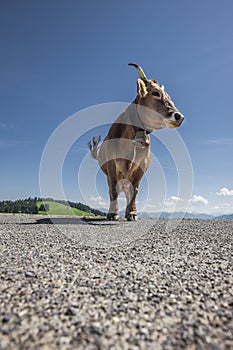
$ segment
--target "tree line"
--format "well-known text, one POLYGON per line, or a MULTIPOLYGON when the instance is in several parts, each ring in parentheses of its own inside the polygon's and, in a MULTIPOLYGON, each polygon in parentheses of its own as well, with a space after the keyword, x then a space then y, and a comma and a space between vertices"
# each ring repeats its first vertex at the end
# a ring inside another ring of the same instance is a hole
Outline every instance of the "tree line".
POLYGON ((95 215, 106 215, 103 212, 96 209, 94 209, 84 204, 79 202, 77 203, 69 201, 59 200, 55 200, 51 198, 44 198, 36 197, 32 198, 30 197, 26 199, 12 201, 10 200, 0 201, 0 213, 19 213, 34 214, 38 214, 40 210, 41 211, 49 211, 49 205, 45 203, 40 204, 42 205, 38 209, 37 202, 55 202, 81 210, 89 213, 93 213, 95 215))
POLYGON ((28 199, 11 201, 11 200, 0 201, 0 212, 3 213, 19 213, 34 214, 38 214, 39 210, 37 206, 37 198, 32 199, 32 198, 29 197, 28 199))

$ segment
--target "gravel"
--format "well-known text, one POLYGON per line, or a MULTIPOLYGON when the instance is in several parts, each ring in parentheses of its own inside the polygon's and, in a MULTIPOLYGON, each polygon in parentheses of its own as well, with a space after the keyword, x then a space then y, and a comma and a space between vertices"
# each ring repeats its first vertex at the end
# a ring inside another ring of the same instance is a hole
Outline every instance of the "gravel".
POLYGON ((221 220, 172 220, 174 230, 168 230, 168 219, 147 219, 134 222, 108 222, 103 220, 54 217, 50 219, 41 216, 0 214, 0 349, 14 350, 41 349, 91 349, 152 349, 158 350, 169 349, 208 350, 233 349, 233 276, 232 259, 233 221, 221 220))

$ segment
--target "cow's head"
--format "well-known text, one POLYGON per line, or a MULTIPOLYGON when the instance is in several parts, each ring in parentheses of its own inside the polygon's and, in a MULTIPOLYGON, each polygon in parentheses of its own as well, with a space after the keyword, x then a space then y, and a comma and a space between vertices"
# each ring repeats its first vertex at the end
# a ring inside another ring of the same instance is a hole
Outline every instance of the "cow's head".
POLYGON ((139 65, 130 63, 129 65, 134 66, 137 70, 140 78, 137 81, 137 94, 136 102, 138 106, 138 112, 141 120, 145 127, 149 129, 160 129, 166 127, 172 128, 176 128, 180 126, 184 118, 184 116, 178 111, 170 97, 165 91, 163 86, 157 82, 159 81, 148 79, 139 65))

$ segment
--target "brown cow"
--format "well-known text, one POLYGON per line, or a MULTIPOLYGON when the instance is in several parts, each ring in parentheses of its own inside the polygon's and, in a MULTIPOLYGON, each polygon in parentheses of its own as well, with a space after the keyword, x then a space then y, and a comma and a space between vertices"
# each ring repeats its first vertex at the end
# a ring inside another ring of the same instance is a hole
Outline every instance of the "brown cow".
POLYGON ((137 219, 136 198, 141 180, 150 163, 150 138, 149 133, 154 129, 159 129, 167 127, 171 128, 175 128, 180 126, 184 118, 182 114, 177 110, 169 95, 164 91, 164 87, 159 84, 156 80, 151 80, 147 78, 141 68, 135 64, 129 64, 136 68, 140 77, 137 81, 137 97, 128 107, 116 120, 112 125, 107 135, 99 149, 100 137, 95 137, 89 143, 89 147, 93 158, 97 159, 102 170, 106 174, 109 188, 110 202, 110 208, 107 216, 109 220, 119 220, 118 194, 124 191, 127 201, 125 216, 129 222, 137 219))

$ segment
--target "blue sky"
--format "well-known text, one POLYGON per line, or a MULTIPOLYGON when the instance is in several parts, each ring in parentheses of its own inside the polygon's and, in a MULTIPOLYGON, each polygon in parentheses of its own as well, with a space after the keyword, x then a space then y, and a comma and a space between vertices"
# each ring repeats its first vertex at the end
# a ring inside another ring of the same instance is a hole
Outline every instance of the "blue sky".
MULTIPOLYGON (((128 62, 135 62, 141 65, 148 76, 163 83, 179 109, 185 116, 185 121, 179 130, 191 157, 194 177, 193 192, 190 203, 192 211, 214 213, 233 212, 233 164, 232 160, 233 148, 232 82, 233 78, 233 4, 231 0, 215 1, 211 0, 143 1, 86 1, 42 0, 37 2, 22 0, 3 0, 0 4, 0 153, 1 160, 0 185, 0 199, 13 199, 40 195, 39 182, 39 168, 43 149, 54 130, 71 115, 93 105, 112 102, 130 102, 135 98, 137 73, 132 68, 127 66, 128 62)), ((67 198, 76 201, 83 201, 77 182, 77 172, 81 161, 87 152, 86 141, 92 134, 100 131, 103 135, 108 131, 106 126, 86 133, 73 145, 64 162, 63 176, 64 186, 67 198)), ((152 151, 158 158, 166 178, 166 194, 164 199, 167 209, 171 209, 174 202, 183 200, 177 192, 177 182, 171 169, 171 158, 155 137, 152 141, 152 151)), ((98 173, 96 182, 99 189, 99 195, 92 198, 94 204, 101 206, 107 199, 107 189, 104 176, 98 173)), ((139 198, 143 207, 143 202, 148 195, 148 185, 145 178, 139 198)), ((149 196, 147 210, 156 211, 158 199, 149 196)), ((80 118, 80 127, 86 121, 80 118)))

